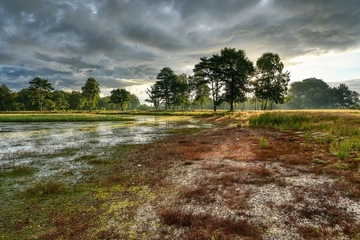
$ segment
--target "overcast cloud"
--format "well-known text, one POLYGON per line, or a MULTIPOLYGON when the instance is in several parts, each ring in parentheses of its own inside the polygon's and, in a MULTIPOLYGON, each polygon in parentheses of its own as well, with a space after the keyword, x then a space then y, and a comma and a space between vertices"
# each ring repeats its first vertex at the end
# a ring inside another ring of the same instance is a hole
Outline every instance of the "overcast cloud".
POLYGON ((202 56, 210 56, 226 46, 244 50, 253 62, 265 52, 278 53, 291 74, 292 81, 298 81, 308 77, 316 77, 328 82, 345 82, 356 91, 360 92, 360 0, 257 0, 201 0, 197 1, 189 0, 174 1, 160 0, 27 0, 1 0, 0 5, 0 84, 5 82, 14 92, 27 87, 30 80, 38 76, 48 79, 56 89, 79 90, 88 77, 94 77, 100 84, 102 94, 108 94, 114 88, 126 88, 143 99, 145 89, 154 83, 157 73, 164 67, 169 66, 178 74, 184 73, 191 74, 194 66, 202 56))

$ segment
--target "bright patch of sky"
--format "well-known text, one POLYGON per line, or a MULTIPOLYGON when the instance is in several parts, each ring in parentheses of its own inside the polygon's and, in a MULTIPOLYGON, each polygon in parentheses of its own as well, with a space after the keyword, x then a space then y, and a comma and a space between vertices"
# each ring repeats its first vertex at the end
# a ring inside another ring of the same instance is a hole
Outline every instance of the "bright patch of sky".
POLYGON ((295 57, 288 62, 294 64, 294 65, 285 68, 291 72, 291 77, 292 81, 300 81, 307 78, 314 77, 330 82, 335 82, 343 80, 350 80, 360 78, 360 48, 349 52, 337 53, 330 53, 319 56, 305 56, 295 57))

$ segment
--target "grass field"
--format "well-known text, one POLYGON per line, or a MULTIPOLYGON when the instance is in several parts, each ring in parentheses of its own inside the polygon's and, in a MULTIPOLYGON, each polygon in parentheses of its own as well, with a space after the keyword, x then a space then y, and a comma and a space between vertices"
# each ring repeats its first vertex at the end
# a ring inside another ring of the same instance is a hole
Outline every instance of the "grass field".
POLYGON ((61 113, 51 114, 31 113, 25 114, 17 113, 15 114, 0 114, 0 122, 69 122, 92 121, 127 121, 132 120, 121 115, 99 114, 90 114, 82 113, 74 114, 76 113, 65 114, 61 113))

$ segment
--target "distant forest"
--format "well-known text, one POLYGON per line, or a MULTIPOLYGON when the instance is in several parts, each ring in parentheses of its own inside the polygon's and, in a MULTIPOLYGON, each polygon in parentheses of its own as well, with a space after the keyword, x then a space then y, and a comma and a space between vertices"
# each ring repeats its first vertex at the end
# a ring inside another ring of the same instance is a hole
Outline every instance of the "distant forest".
POLYGON ((171 68, 165 67, 158 73, 156 83, 145 91, 149 97, 145 100, 152 105, 140 104, 139 98, 125 89, 120 88, 112 90, 110 96, 100 98, 100 84, 92 77, 88 78, 81 91, 66 92, 61 90, 55 90, 47 79, 36 77, 29 82, 29 87, 23 89, 18 92, 13 92, 4 84, 0 85, 0 111, 37 111, 100 110, 179 110, 202 109, 226 109, 230 111, 238 110, 275 109, 360 109, 360 100, 359 93, 352 91, 344 84, 332 88, 321 79, 311 78, 289 84, 291 72, 283 71, 284 67, 278 54, 270 53, 265 53, 257 60, 255 64, 248 59, 244 50, 237 50, 233 48, 225 48, 210 57, 201 57, 199 63, 195 65, 192 76, 184 74, 176 75, 171 68))

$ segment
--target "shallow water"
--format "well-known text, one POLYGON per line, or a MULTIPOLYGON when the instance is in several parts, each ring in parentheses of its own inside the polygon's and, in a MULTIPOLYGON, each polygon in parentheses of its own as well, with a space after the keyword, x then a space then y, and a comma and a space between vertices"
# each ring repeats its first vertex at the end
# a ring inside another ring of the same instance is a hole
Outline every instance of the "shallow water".
POLYGON ((37 177, 48 177, 68 171, 72 171, 74 175, 82 169, 91 167, 89 165, 73 160, 85 155, 105 156, 107 153, 106 148, 121 144, 139 144, 151 142, 169 135, 168 130, 175 127, 211 127, 211 125, 207 125, 201 124, 195 120, 187 117, 136 116, 134 121, 108 122, 67 122, 55 123, 51 122, 39 123, 0 123, 0 170, 5 171, 16 166, 30 166, 39 169, 37 173, 37 177))

